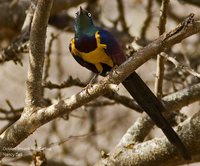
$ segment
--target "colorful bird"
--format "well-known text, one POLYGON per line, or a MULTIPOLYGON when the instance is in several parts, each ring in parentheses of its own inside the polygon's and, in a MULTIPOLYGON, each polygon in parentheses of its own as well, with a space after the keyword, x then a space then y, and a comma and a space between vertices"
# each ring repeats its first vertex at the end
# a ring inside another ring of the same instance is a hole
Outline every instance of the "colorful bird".
MULTIPOLYGON (((75 26, 75 35, 70 44, 69 48, 71 53, 77 62, 84 67, 92 71, 97 74, 104 76, 116 65, 120 65, 127 59, 122 49, 117 41, 111 33, 99 27, 94 25, 92 18, 90 13, 80 7, 80 11, 76 13, 75 26)), ((168 122, 164 117, 161 112, 167 111, 163 105, 159 100, 152 92, 139 76, 134 71, 130 76, 125 79, 122 83, 127 90, 140 106, 151 118, 155 123, 163 132, 171 143, 176 146, 179 151, 185 160, 191 160, 191 155, 187 150, 185 146, 177 134, 173 129, 168 122)))

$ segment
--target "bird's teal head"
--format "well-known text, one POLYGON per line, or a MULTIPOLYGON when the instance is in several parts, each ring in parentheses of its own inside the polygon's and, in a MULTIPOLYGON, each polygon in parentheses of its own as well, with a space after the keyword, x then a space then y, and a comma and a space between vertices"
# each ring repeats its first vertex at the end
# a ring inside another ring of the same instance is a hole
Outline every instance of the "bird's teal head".
POLYGON ((74 26, 75 30, 75 37, 77 38, 82 35, 84 34, 84 35, 88 34, 86 35, 93 35, 96 31, 96 29, 93 23, 93 21, 91 17, 91 14, 87 11, 83 9, 80 6, 80 10, 76 13, 75 24, 74 26))

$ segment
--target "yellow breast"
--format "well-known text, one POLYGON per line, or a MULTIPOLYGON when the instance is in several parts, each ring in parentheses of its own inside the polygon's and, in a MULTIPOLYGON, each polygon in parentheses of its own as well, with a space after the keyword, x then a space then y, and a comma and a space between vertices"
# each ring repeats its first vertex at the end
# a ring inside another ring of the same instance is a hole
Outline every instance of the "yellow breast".
POLYGON ((115 66, 114 65, 112 60, 106 53, 104 49, 106 49, 106 44, 101 44, 99 32, 97 31, 95 34, 95 36, 97 44, 97 48, 94 50, 88 53, 81 52, 76 49, 75 44, 74 38, 71 42, 71 50, 73 54, 80 57, 85 61, 94 65, 95 65, 96 69, 101 73, 103 71, 103 67, 102 64, 105 64, 111 67, 115 66))

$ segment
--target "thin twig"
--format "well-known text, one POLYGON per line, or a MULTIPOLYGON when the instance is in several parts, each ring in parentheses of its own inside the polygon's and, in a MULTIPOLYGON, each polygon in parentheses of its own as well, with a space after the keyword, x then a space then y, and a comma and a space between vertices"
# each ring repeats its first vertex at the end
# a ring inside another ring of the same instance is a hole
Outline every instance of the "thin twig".
POLYGON ((63 81, 61 84, 57 84, 50 82, 52 81, 45 82, 43 83, 43 87, 50 89, 61 89, 69 87, 74 86, 84 87, 88 85, 87 84, 82 82, 81 82, 79 78, 74 78, 71 76, 69 76, 67 80, 63 81))
POLYGON ((53 42, 54 42, 56 38, 57 40, 57 36, 52 33, 50 34, 51 38, 48 45, 46 54, 44 64, 44 71, 43 82, 47 82, 46 81, 49 76, 50 61, 50 57, 52 49, 53 42))
POLYGON ((119 93, 114 92, 110 92, 103 95, 103 96, 109 99, 113 100, 117 103, 121 104, 127 107, 140 113, 143 112, 143 111, 139 105, 138 107, 138 105, 135 101, 135 100, 129 97, 122 95, 117 94, 119 93))
MULTIPOLYGON (((156 94, 158 98, 162 98, 163 93, 162 88, 163 90, 163 86, 164 70, 164 66, 165 60, 162 56, 158 55, 157 56, 157 67, 155 83, 155 94, 156 94)), ((161 12, 160 17, 159 24, 158 29, 159 27, 159 35, 161 35, 165 32, 165 28, 167 17, 167 12, 168 6, 170 1, 168 0, 162 0, 160 11, 161 12)))
POLYGON ((198 78, 200 78, 200 73, 198 73, 194 70, 188 66, 183 64, 182 64, 175 59, 176 58, 171 57, 164 53, 161 53, 161 57, 162 56, 168 60, 169 61, 173 63, 178 70, 181 70, 190 74, 198 78))
MULTIPOLYGON (((62 78, 64 74, 64 69, 62 65, 62 53, 61 55, 62 46, 61 42, 62 42, 60 38, 58 38, 57 43, 57 48, 56 52, 57 52, 56 64, 58 71, 57 79, 59 83, 60 82, 62 81, 62 78)), ((61 98, 61 91, 62 90, 58 89, 57 96, 60 100, 61 98)))
POLYGON ((126 22, 125 17, 125 13, 124 6, 122 0, 117 0, 118 4, 119 15, 119 19, 122 25, 122 27, 124 32, 128 33, 129 29, 126 22))
POLYGON ((147 29, 149 28, 152 18, 152 12, 153 0, 148 0, 148 3, 146 9, 146 18, 141 29, 140 38, 143 40, 147 39, 146 38, 147 29))

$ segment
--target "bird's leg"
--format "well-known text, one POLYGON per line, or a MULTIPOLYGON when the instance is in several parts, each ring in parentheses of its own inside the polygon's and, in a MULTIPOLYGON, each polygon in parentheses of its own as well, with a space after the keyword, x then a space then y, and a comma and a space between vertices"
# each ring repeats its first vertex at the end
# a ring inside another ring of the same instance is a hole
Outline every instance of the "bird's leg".
POLYGON ((94 74, 88 84, 89 85, 90 85, 94 84, 96 80, 99 75, 100 74, 94 74))
POLYGON ((88 88, 92 87, 92 84, 94 84, 96 80, 99 75, 100 74, 94 74, 87 85, 85 85, 87 86, 83 88, 87 91, 87 92, 89 95, 88 88))

